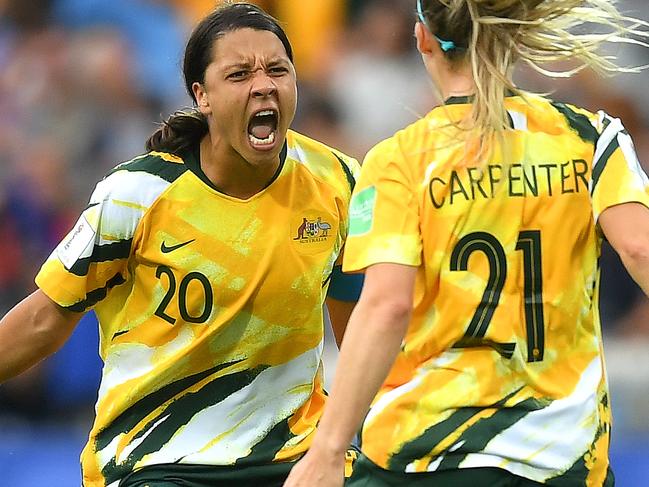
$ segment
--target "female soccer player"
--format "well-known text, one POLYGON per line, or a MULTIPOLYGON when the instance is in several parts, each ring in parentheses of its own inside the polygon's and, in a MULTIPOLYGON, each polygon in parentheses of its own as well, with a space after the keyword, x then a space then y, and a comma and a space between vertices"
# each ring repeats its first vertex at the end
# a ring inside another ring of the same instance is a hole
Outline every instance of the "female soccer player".
POLYGON ((611 412, 604 369, 598 307, 598 258, 603 237, 608 239, 642 289, 649 295, 649 182, 638 161, 630 137, 618 119, 523 92, 514 86, 509 75, 515 59, 532 65, 573 55, 595 68, 615 69, 594 50, 602 41, 633 30, 607 0, 583 0, 419 0, 415 37, 429 75, 447 102, 374 148, 366 157, 352 201, 350 233, 344 261, 346 271, 366 270, 366 283, 344 339, 333 390, 311 449, 290 475, 285 486, 340 486, 343 482, 341 455, 363 417, 362 450, 349 486, 611 486, 614 482, 608 459, 611 412), (609 35, 570 34, 584 24, 609 26, 609 35))
MULTIPOLYGON (((94 424, 82 456, 83 483, 86 487, 185 486, 281 486, 293 463, 306 451, 324 404, 321 356, 323 337, 323 304, 329 288, 345 299, 346 289, 342 273, 333 270, 348 232, 348 207, 358 162, 288 129, 296 110, 296 79, 289 42, 277 21, 253 5, 242 3, 220 7, 200 22, 187 43, 184 61, 186 87, 198 108, 172 116, 147 142, 148 153, 116 167, 97 187, 79 221, 45 263, 36 279, 40 289, 7 314, 0 324, 0 381, 14 376, 56 350, 70 334, 83 312, 94 307, 100 322, 100 353, 105 362, 94 424)), ((352 307, 338 299, 331 310, 333 321, 346 323, 345 310, 352 307)))

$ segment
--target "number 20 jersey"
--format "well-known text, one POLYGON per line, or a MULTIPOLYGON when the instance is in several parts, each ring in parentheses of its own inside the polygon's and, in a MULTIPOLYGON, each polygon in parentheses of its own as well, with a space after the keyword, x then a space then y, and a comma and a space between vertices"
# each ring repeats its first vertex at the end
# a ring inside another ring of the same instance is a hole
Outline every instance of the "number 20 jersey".
POLYGON ((116 167, 98 186, 76 226, 51 255, 37 277, 37 285, 60 306, 80 313, 94 306, 100 323, 100 354, 105 363, 96 408, 96 420, 81 459, 85 486, 114 486, 128 473, 144 466, 176 463, 233 466, 256 466, 296 459, 305 451, 324 404, 321 358, 323 334, 323 305, 332 269, 342 250, 347 231, 348 206, 355 175, 359 170, 357 162, 297 133, 289 132, 280 171, 269 186, 244 202, 213 189, 200 169, 197 152, 176 155, 152 152, 116 167))
POLYGON ((549 485, 600 485, 611 481, 608 466, 610 415, 598 313, 599 254, 602 240, 596 221, 605 208, 629 201, 649 205, 649 182, 638 161, 630 138, 619 120, 530 95, 527 102, 520 97, 505 98, 511 126, 504 136, 511 153, 505 158, 496 148, 485 163, 472 163, 477 150, 457 143, 457 133, 449 120, 461 120, 471 107, 467 99, 455 98, 375 147, 366 157, 352 201, 350 232, 342 269, 353 272, 384 261, 417 267, 413 315, 400 352, 365 421, 362 432, 362 452, 381 467, 402 472, 421 472, 474 467, 497 467, 549 485))

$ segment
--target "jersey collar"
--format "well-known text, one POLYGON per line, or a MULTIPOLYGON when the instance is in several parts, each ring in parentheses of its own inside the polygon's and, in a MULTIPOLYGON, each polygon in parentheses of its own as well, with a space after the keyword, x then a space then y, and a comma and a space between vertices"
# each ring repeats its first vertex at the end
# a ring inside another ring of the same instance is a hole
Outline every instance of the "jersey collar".
MULTIPOLYGON (((446 99, 444 103, 445 105, 460 104, 468 104, 472 103, 474 99, 474 95, 469 95, 465 96, 452 96, 446 99)), ((518 95, 511 90, 507 90, 504 97, 513 97, 518 95)))
MULTIPOLYGON (((203 182, 212 189, 220 193, 222 193, 205 174, 201 167, 200 160, 200 144, 197 144, 189 150, 184 156, 183 159, 188 169, 192 172, 203 182)), ((266 186, 262 190, 262 191, 272 184, 277 179, 283 168, 287 155, 287 143, 286 140, 279 155, 280 159, 280 163, 275 173, 266 186)))

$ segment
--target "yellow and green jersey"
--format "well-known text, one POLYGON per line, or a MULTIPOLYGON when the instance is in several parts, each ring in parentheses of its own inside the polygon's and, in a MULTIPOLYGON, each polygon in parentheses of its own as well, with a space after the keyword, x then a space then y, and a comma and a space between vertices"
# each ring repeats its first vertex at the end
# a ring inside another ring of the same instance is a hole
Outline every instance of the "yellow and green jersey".
POLYGON ((94 307, 100 323, 100 354, 105 363, 96 408, 96 419, 82 457, 84 486, 115 486, 130 472, 151 465, 184 464, 244 467, 296 460, 307 448, 324 404, 321 356, 323 344, 323 304, 334 265, 340 256, 348 230, 348 208, 353 184, 360 167, 355 160, 294 132, 289 132, 278 175, 263 191, 244 201, 219 193, 201 171, 197 149, 180 156, 153 151, 116 167, 97 187, 78 222, 45 263, 36 279, 38 286, 60 306, 79 313, 94 307))
POLYGON ((602 238, 596 219, 607 207, 631 201, 649 206, 649 182, 636 157, 631 139, 618 119, 530 95, 505 99, 512 129, 504 133, 504 142, 510 150, 503 158, 499 141, 482 153, 490 156, 483 162, 475 162, 478 149, 459 143, 457 129, 448 120, 460 121, 471 107, 468 99, 455 98, 368 152, 350 208, 351 223, 343 270, 358 271, 376 263, 395 263, 417 267, 412 320, 395 363, 373 404, 362 428, 362 452, 381 468, 402 472, 421 472, 474 467, 498 467, 527 478, 553 485, 601 485, 607 480, 610 409, 603 359, 598 306, 599 257, 602 238))

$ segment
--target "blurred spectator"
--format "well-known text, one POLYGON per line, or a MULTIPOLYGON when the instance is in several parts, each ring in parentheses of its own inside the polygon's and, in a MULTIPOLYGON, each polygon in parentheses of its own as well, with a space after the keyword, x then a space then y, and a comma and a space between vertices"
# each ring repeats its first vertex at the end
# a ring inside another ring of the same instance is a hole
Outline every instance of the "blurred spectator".
POLYGON ((321 82, 329 89, 333 101, 342 115, 342 126, 356 146, 346 149, 356 156, 361 156, 376 142, 392 134, 395 130, 412 122, 426 113, 433 104, 433 91, 414 46, 413 33, 414 17, 411 2, 388 0, 376 0, 365 4, 359 15, 357 24, 351 26, 346 36, 347 41, 337 54, 332 70, 321 82))
POLYGON ((294 50, 296 70, 300 79, 314 80, 319 76, 328 76, 328 72, 324 71, 329 64, 328 60, 334 51, 334 46, 338 41, 344 27, 345 13, 344 0, 328 0, 308 1, 280 0, 275 2, 275 7, 271 9, 278 18, 282 19, 288 36, 292 41, 294 50))
POLYGON ((20 285, 23 274, 23 255, 20 234, 18 228, 19 224, 16 220, 16 216, 12 214, 8 206, 5 187, 0 188, 0 311, 3 312, 11 308, 18 300, 22 298, 24 287, 20 285))
POLYGON ((66 142, 70 164, 78 177, 75 190, 85 201, 89 196, 88 192, 96 180, 98 174, 103 174, 119 162, 129 159, 142 151, 146 137, 156 128, 154 122, 160 118, 163 110, 157 99, 138 89, 133 72, 123 68, 133 61, 128 45, 119 33, 106 27, 92 27, 74 32, 68 40, 65 62, 65 77, 61 104, 56 107, 56 116, 60 121, 55 130, 59 139, 66 142))
POLYGON ((47 256, 74 223, 74 208, 70 207, 67 196, 69 192, 67 186, 68 176, 61 146, 52 140, 44 137, 35 137, 20 153, 14 174, 7 189, 7 209, 20 236, 21 252, 24 257, 22 282, 23 287, 33 288, 32 277, 39 267, 42 256, 47 256))
POLYGON ((300 95, 299 102, 300 108, 297 113, 293 125, 297 131, 333 147, 342 148, 348 148, 352 147, 353 134, 348 133, 341 128, 341 113, 329 99, 311 85, 307 83, 301 83, 299 90, 300 95))
POLYGON ((13 0, 0 0, 0 17, 20 30, 24 32, 42 29, 47 25, 50 19, 50 15, 52 0, 33 0, 29 1, 13 0))
POLYGON ((95 26, 109 26, 121 34, 128 46, 128 50, 133 53, 132 63, 125 68, 131 70, 138 85, 138 92, 156 98, 164 109, 165 114, 179 106, 179 94, 183 92, 183 85, 177 68, 180 60, 187 26, 180 20, 175 9, 165 0, 53 0, 53 14, 56 21, 67 29, 75 30, 95 26))

